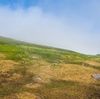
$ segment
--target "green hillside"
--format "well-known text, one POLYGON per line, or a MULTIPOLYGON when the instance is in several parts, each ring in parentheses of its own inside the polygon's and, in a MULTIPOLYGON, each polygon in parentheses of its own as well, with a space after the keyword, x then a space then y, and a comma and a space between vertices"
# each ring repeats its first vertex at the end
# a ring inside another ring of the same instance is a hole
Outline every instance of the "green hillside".
POLYGON ((92 77, 90 77, 94 74, 100 74, 100 58, 99 54, 97 55, 87 55, 68 50, 44 46, 33 44, 28 43, 7 38, 0 36, 0 99, 100 99, 100 81, 92 77))

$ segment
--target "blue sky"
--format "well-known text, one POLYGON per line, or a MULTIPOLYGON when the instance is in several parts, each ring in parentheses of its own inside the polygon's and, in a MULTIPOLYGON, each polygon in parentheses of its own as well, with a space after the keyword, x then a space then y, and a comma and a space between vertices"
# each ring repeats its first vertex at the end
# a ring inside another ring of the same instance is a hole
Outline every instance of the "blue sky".
POLYGON ((99 40, 100 34, 100 8, 99 3, 100 5, 100 0, 0 0, 0 35, 20 40, 34 43, 39 44, 57 47, 71 50, 87 54, 100 54, 100 38, 99 40))

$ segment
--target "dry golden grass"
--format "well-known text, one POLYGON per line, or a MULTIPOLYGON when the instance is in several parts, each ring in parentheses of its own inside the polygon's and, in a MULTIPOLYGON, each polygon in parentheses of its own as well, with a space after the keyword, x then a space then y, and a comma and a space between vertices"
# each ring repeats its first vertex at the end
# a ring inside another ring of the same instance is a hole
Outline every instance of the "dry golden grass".
MULTIPOLYGON (((92 83, 98 83, 98 81, 90 76, 97 73, 100 73, 100 71, 90 67, 86 67, 81 65, 69 64, 60 64, 57 66, 51 66, 50 64, 46 63, 45 62, 44 66, 40 66, 37 68, 36 69, 37 65, 33 64, 34 65, 30 67, 28 71, 30 72, 38 75, 41 76, 45 83, 49 82, 51 79, 63 80, 67 80, 65 81, 69 80, 77 82, 92 83)), ((43 65, 43 62, 42 63, 43 65)))
POLYGON ((35 83, 35 84, 30 83, 28 84, 27 84, 23 87, 30 88, 36 88, 43 87, 39 84, 35 83))
POLYGON ((41 99, 35 95, 32 93, 33 94, 26 92, 22 92, 24 93, 16 94, 16 95, 18 99, 41 99))
POLYGON ((98 57, 93 56, 89 56, 77 53, 71 51, 67 51, 55 49, 48 48, 41 46, 29 45, 25 43, 15 42, 17 43, 10 43, 12 42, 11 40, 8 44, 9 39, 8 41, 4 40, 3 41, 0 39, 1 44, 0 45, 1 50, 0 55, 0 99, 100 99, 100 81, 96 80, 95 78, 91 77, 94 74, 100 74, 100 58, 98 57), (6 45, 5 43, 4 41, 6 41, 6 45))
POLYGON ((67 64, 69 65, 63 64, 59 70, 59 68, 55 69, 54 73, 52 73, 56 76, 54 77, 60 79, 65 80, 69 80, 78 82, 91 83, 97 82, 97 80, 93 79, 91 76, 91 75, 96 73, 100 73, 100 71, 98 70, 96 70, 92 68, 79 65, 67 64))
POLYGON ((9 70, 13 70, 15 65, 18 65, 18 63, 10 60, 0 60, 0 72, 8 72, 9 70))
POLYGON ((24 92, 23 93, 15 94, 7 96, 6 96, 2 99, 42 99, 32 93, 24 92))
POLYGON ((6 58, 6 57, 7 56, 2 53, 0 53, 0 60, 2 60, 6 58))
POLYGON ((93 61, 86 61, 84 62, 92 66, 100 66, 100 63, 93 61))
MULTIPOLYGON (((17 73, 11 73, 13 74, 9 77, 7 77, 5 78, 8 84, 11 82, 14 82, 10 84, 17 84, 19 85, 21 82, 22 86, 22 89, 35 90, 39 90, 39 94, 40 93, 43 91, 41 90, 43 87, 44 89, 43 95, 42 93, 41 96, 44 95, 48 96, 50 94, 45 92, 47 91, 49 92, 49 87, 45 88, 44 87, 46 83, 47 84, 49 84, 53 81, 52 80, 62 81, 66 81, 67 84, 67 81, 77 82, 81 85, 78 86, 82 86, 81 83, 84 86, 88 86, 87 90, 88 89, 90 85, 91 88, 91 84, 100 84, 100 82, 97 80, 91 77, 91 75, 98 73, 100 73, 100 71, 96 69, 92 68, 90 67, 92 66, 86 66, 71 64, 60 63, 59 65, 55 66, 52 65, 52 62, 51 64, 47 62, 40 60, 35 60, 30 62, 31 63, 26 70, 26 74, 24 75, 17 73), (40 76, 42 80, 40 81, 34 82, 34 75, 33 78, 29 83, 29 81, 24 82, 28 73, 35 75, 40 76)), ((52 85, 50 89, 51 90, 50 95, 54 95, 51 97, 55 97, 54 99, 56 99, 56 94, 57 95, 60 93, 65 96, 60 99, 67 99, 71 96, 72 98, 75 99, 75 98, 72 97, 78 97, 80 99, 82 98, 77 95, 82 95, 82 90, 85 91, 85 89, 81 89, 81 93, 77 88, 73 85, 75 87, 68 87, 66 90, 63 86, 63 82, 60 82, 56 84, 60 85, 58 84, 61 83, 60 87, 61 86, 62 86, 60 90, 58 85, 58 89, 56 88, 52 89, 52 85), (66 96, 67 93, 68 98, 63 98, 66 96), (69 90, 68 91, 68 92, 65 91, 69 90), (75 91, 78 90, 78 92, 75 91), (69 97, 68 95, 70 95, 69 97)), ((13 93, 8 96, 7 95, 2 98, 5 99, 42 99, 38 97, 37 97, 34 92, 22 91, 23 92, 17 92, 13 94, 13 93)), ((12 71, 18 67, 20 67, 21 64, 10 60, 4 60, 0 61, 0 71, 4 71, 5 72, 9 71, 13 70, 12 71)), ((9 86, 5 83, 2 83, 2 86, 9 86)), ((93 87, 97 89, 97 86, 95 86, 93 87)), ((46 98, 46 99, 50 99, 51 98, 46 98)), ((84 95, 83 93, 83 97, 85 97, 84 95)), ((58 96, 57 97, 61 97, 62 96, 58 96)), ((89 63, 88 60, 87 62, 89 63)), ((64 86, 66 87, 65 84, 64 86)), ((10 85, 12 86, 14 85, 10 85)), ((69 99, 71 99, 70 97, 69 99)))
POLYGON ((5 78, 9 81, 15 81, 23 78, 23 76, 17 73, 13 73, 15 74, 12 74, 12 76, 8 78, 5 78))

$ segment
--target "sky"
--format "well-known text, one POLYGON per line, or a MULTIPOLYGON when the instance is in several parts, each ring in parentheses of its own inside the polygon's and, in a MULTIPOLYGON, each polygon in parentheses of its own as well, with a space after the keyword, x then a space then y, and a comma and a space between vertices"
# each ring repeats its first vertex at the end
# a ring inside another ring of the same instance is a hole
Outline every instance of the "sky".
POLYGON ((14 39, 28 42, 43 45, 51 46, 70 50, 85 54, 92 54, 90 55, 100 54, 100 4, 100 0, 0 0, 0 36, 8 37, 10 38, 14 38, 14 39))

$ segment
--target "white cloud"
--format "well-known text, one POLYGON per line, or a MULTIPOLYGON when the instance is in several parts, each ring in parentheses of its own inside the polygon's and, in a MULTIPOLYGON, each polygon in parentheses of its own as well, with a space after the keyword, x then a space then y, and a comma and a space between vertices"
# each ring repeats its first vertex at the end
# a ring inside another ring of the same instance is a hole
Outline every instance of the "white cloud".
MULTIPOLYGON (((87 21, 87 20, 74 14, 73 15, 75 16, 70 18, 66 16, 62 17, 58 17, 51 13, 44 13, 41 8, 37 7, 30 7, 29 9, 25 10, 19 8, 15 10, 12 10, 8 7, 0 7, 0 35, 8 37, 13 38, 24 41, 45 45, 58 47, 76 51, 79 52, 89 54, 93 54, 100 53, 100 43, 99 45, 100 40, 96 41, 97 36, 92 36, 92 34, 90 32, 93 25, 94 24, 90 21, 87 21)), ((99 34, 98 36, 100 36, 99 34)))

